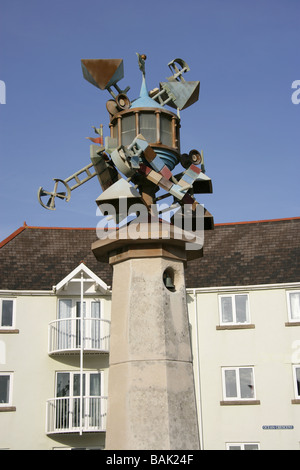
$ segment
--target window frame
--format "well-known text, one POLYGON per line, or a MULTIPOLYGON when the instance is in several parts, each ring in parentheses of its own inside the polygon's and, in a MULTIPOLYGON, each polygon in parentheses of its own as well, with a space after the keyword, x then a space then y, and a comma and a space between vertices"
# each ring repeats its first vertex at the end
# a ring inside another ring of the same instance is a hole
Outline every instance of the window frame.
POLYGON ((294 364, 293 367, 293 376, 294 392, 295 398, 296 400, 300 400, 300 384, 299 386, 299 390, 298 392, 297 377, 297 369, 299 369, 300 371, 300 364, 294 364))
POLYGON ((3 297, 1 298, 0 299, 0 330, 13 330, 15 329, 16 319, 16 300, 15 298, 7 297, 3 297), (12 301, 13 306, 12 309, 12 324, 13 325, 9 326, 2 325, 2 317, 3 305, 3 301, 12 301))
POLYGON ((106 319, 104 304, 104 299, 93 295, 83 298, 83 319, 80 314, 81 300, 79 296, 61 296, 57 297, 56 312, 56 320, 52 321, 49 326, 48 350, 50 354, 59 351, 73 350, 78 352, 81 348, 81 339, 83 339, 83 347, 84 351, 108 351, 109 347, 109 342, 110 320, 106 319), (83 325, 83 337, 81 334, 81 329, 83 325), (51 335, 54 329, 54 336, 51 335))
POLYGON ((219 322, 220 326, 250 325, 251 324, 250 305, 249 297, 249 293, 245 292, 240 292, 242 293, 221 294, 218 296, 219 310, 219 322), (239 296, 247 296, 247 304, 246 321, 244 322, 239 322, 237 321, 236 310, 236 297, 239 296), (222 300, 224 298, 231 298, 232 302, 232 321, 230 322, 223 321, 222 300))
MULTIPOLYGON (((71 399, 80 397, 80 395, 74 394, 74 380, 76 375, 80 375, 80 370, 57 370, 55 373, 55 398, 59 398, 57 394, 58 390, 57 386, 58 384, 58 374, 69 374, 69 394, 64 397, 67 398, 71 398, 71 399)), ((90 379, 91 375, 95 374, 100 376, 100 396, 104 396, 104 375, 102 370, 94 369, 96 370, 84 370, 83 373, 85 388, 84 394, 83 392, 83 397, 87 397, 91 396, 90 393, 90 379), (87 389, 89 392, 87 395, 87 389)))
POLYGON ((254 366, 235 366, 233 367, 222 367, 222 380, 223 402, 256 402, 256 390, 255 381, 254 366), (252 369, 252 375, 253 397, 241 397, 241 392, 240 369, 252 369), (233 397, 227 397, 226 392, 226 379, 225 375, 226 371, 231 371, 229 370, 234 370, 236 374, 236 384, 237 396, 233 397))
POLYGON ((13 398, 13 373, 11 372, 0 372, 0 376, 7 376, 9 377, 9 381, 8 402, 2 403, 0 401, 0 410, 1 412, 1 408, 5 408, 10 407, 12 406, 13 398))
MULTIPOLYGON (((91 431, 94 426, 93 421, 94 418, 98 419, 96 415, 90 416, 90 410, 93 410, 93 402, 99 398, 103 398, 104 384, 104 377, 103 370, 95 369, 82 371, 83 384, 82 391, 82 395, 80 395, 81 390, 80 381, 81 372, 78 370, 58 370, 55 374, 55 388, 56 416, 57 421, 56 422, 55 429, 59 428, 66 429, 80 430, 81 426, 81 415, 82 417, 82 423, 87 420, 89 424, 87 426, 91 431), (99 395, 91 394, 92 387, 91 382, 92 375, 100 376, 99 377, 100 384, 99 395), (66 393, 59 396, 58 382, 59 374, 66 375, 67 380, 64 382, 66 393)), ((99 417, 100 421, 103 418, 99 417)))
MULTIPOLYGON (((68 300, 72 302, 71 309, 71 316, 65 318, 72 319, 80 318, 80 314, 78 317, 77 312, 78 312, 77 307, 78 303, 80 305, 81 301, 80 297, 71 297, 65 296, 67 297, 58 297, 57 302, 57 309, 56 320, 60 319, 59 312, 60 314, 60 301, 64 301, 68 300)), ((93 302, 100 304, 100 319, 103 319, 103 299, 98 298, 91 296, 93 297, 84 297, 83 302, 85 304, 84 315, 84 319, 88 319, 92 318, 92 307, 91 307, 93 302)))
POLYGON ((300 291, 299 289, 295 290, 297 289, 293 290, 286 291, 287 306, 288 314, 288 319, 289 323, 300 323, 300 317, 295 319, 296 318, 292 318, 292 314, 291 303, 290 294, 294 294, 296 293, 300 295, 300 291))
POLYGON ((238 450, 248 450, 250 449, 245 449, 245 446, 250 445, 255 446, 253 445, 257 446, 257 449, 251 449, 254 450, 260 450, 260 443, 256 442, 227 442, 226 445, 226 450, 234 450, 229 448, 232 446, 238 446, 241 448, 238 450))

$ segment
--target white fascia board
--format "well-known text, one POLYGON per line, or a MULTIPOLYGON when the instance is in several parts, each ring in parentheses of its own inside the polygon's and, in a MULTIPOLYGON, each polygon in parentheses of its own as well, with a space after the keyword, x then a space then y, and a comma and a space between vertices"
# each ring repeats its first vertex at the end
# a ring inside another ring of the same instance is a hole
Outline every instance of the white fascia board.
POLYGON ((188 294, 195 293, 203 293, 224 292, 243 291, 260 290, 283 289, 289 289, 300 288, 300 280, 299 282, 287 283, 268 284, 250 285, 228 286, 219 286, 195 288, 187 288, 186 291, 188 294))
POLYGON ((74 279, 76 275, 80 274, 82 271, 90 278, 83 281, 87 282, 86 281, 94 282, 99 287, 103 294, 105 294, 109 292, 109 286, 103 281, 84 264, 82 263, 70 273, 61 281, 55 286, 53 286, 53 292, 57 293, 64 288, 64 286, 73 281, 77 281, 77 279, 74 279))
POLYGON ((52 296, 54 295, 53 290, 11 290, 8 289, 4 290, 0 290, 0 296, 3 295, 11 295, 16 296, 20 295, 39 296, 52 296))

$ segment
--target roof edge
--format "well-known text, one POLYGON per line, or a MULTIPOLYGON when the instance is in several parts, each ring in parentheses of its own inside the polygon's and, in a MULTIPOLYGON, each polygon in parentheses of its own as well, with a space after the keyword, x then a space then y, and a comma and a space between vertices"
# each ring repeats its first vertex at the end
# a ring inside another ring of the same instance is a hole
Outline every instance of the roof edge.
POLYGON ((300 220, 300 217, 291 217, 287 218, 269 219, 258 220, 252 221, 246 221, 222 223, 215 223, 214 226, 222 226, 233 225, 250 224, 261 223, 276 222, 285 221, 300 220))
POLYGON ((25 230, 25 229, 29 229, 50 230, 96 230, 96 228, 94 227, 62 227, 42 226, 30 226, 25 223, 27 222, 24 222, 23 226, 20 227, 12 233, 2 241, 0 241, 0 249, 12 240, 19 234, 25 230))
MULTIPOLYGON (((20 227, 2 241, 0 241, 0 249, 12 240, 26 229, 52 230, 96 230, 96 227, 62 227, 40 226, 28 226, 25 221, 22 227, 20 227)), ((288 218, 269 219, 250 221, 246 221, 222 223, 215 223, 214 225, 215 227, 222 226, 249 224, 261 223, 276 222, 285 221, 300 220, 300 217, 290 217, 288 218)))
POLYGON ((0 249, 8 243, 13 239, 27 228, 28 227, 24 224, 23 226, 19 228, 6 238, 2 241, 0 243, 0 249))

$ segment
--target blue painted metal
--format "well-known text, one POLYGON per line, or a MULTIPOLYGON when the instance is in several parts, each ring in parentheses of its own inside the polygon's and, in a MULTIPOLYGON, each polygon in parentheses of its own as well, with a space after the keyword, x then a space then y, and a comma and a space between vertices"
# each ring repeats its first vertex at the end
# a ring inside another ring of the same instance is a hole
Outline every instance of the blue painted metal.
POLYGON ((163 149, 159 147, 155 147, 153 144, 152 147, 158 156, 162 159, 165 164, 169 169, 169 170, 173 170, 178 163, 178 159, 177 158, 172 151, 168 151, 167 149, 163 149))
POLYGON ((143 78, 139 98, 133 101, 131 106, 130 109, 140 108, 147 107, 151 107, 155 108, 164 109, 163 106, 162 106, 153 99, 149 97, 149 95, 146 84, 145 76, 143 74, 143 78))

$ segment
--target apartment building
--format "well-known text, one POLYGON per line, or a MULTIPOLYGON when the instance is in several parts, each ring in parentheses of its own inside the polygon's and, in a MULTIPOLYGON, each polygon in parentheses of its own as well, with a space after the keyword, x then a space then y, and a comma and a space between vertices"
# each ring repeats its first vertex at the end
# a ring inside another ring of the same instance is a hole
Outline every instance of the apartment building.
MULTIPOLYGON (((188 262, 186 270, 186 289, 191 335, 201 449, 220 449, 300 449, 300 218, 216 225, 215 231, 205 233, 204 258, 188 262)), ((104 449, 108 385, 110 317, 112 271, 110 265, 97 262, 89 247, 96 238, 95 229, 82 229, 29 227, 25 224, 0 244, 0 449, 104 449)))

